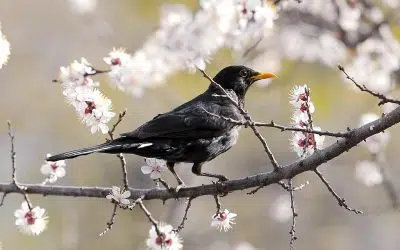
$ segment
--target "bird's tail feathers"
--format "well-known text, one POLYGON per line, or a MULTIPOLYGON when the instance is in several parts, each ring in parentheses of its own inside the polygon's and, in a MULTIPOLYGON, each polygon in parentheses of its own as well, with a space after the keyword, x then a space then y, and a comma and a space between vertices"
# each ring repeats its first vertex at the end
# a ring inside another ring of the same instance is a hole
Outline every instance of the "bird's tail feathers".
POLYGON ((80 149, 78 149, 51 156, 46 159, 48 161, 56 161, 74 158, 80 156, 89 154, 97 152, 104 152, 117 146, 110 142, 106 143, 89 147, 80 149))

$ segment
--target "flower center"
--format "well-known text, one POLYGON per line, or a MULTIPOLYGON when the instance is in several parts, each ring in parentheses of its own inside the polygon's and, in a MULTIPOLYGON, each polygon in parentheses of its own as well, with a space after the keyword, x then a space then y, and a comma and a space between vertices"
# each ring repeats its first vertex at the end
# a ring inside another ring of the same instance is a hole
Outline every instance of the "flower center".
POLYGON ((35 218, 33 217, 33 213, 30 211, 26 213, 24 217, 26 220, 28 224, 29 225, 33 225, 35 222, 35 218))
POLYGON ((56 163, 52 163, 50 166, 51 166, 52 170, 56 170, 57 168, 57 164, 56 163))
POLYGON ((121 62, 120 58, 114 58, 111 60, 111 64, 115 66, 116 65, 120 65, 121 63, 121 62))
POLYGON ((156 241, 156 244, 161 246, 164 245, 170 245, 172 244, 172 240, 170 239, 165 239, 165 235, 162 235, 157 237, 155 243, 156 241))
POLYGON ((93 103, 95 102, 87 101, 86 100, 87 107, 85 109, 85 114, 92 114, 93 111, 96 107, 97 106, 93 103))

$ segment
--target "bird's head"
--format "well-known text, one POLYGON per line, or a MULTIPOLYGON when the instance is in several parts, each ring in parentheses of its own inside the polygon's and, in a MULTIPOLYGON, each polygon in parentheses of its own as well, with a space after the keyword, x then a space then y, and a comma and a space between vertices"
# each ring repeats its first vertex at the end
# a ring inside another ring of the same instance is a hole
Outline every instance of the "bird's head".
MULTIPOLYGON (((250 68, 243 66, 228 66, 220 71, 213 79, 217 83, 221 85, 225 90, 233 90, 236 94, 240 100, 243 100, 247 91, 252 84, 257 81, 262 79, 273 78, 277 76, 272 73, 260 73, 250 68)), ((218 91, 216 86, 211 82, 210 89, 218 91)))

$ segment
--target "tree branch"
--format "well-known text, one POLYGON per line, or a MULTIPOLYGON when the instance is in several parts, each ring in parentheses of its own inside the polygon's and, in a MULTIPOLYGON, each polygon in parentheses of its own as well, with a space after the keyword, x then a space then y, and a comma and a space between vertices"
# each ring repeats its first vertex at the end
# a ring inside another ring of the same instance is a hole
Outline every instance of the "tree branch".
MULTIPOLYGON (((369 137, 373 135, 381 132, 400 122, 400 106, 393 111, 374 121, 351 131, 349 137, 341 139, 327 147, 317 151, 309 157, 299 160, 282 167, 279 171, 275 171, 263 173, 234 180, 226 181, 222 185, 214 184, 205 185, 183 188, 176 193, 170 192, 168 190, 152 189, 138 189, 130 188, 132 200, 143 196, 144 200, 158 199, 163 200, 188 197, 196 197, 206 195, 212 195, 223 192, 229 192, 262 186, 267 186, 278 182, 285 179, 289 179, 302 173, 308 171, 312 171, 322 164, 341 155, 369 137)), ((26 193, 31 194, 82 197, 92 197, 103 198, 110 193, 111 188, 97 187, 82 187, 60 186, 47 186, 28 184, 23 184, 26 193)), ((0 183, 0 192, 13 193, 21 193, 22 191, 12 184, 4 183, 0 183)))

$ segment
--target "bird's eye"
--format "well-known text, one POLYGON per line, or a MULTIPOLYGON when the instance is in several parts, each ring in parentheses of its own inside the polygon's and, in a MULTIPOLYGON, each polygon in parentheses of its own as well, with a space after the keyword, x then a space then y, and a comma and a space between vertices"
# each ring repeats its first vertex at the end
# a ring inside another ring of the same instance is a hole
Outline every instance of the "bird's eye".
POLYGON ((239 74, 240 76, 245 78, 246 76, 247 78, 248 74, 247 70, 244 69, 240 71, 239 74))

